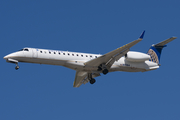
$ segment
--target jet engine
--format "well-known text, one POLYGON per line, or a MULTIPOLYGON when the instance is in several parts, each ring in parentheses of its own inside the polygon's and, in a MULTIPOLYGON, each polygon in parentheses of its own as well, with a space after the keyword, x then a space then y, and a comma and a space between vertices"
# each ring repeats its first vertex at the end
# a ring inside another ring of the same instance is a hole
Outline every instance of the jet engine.
POLYGON ((129 61, 130 62, 143 62, 150 59, 150 56, 147 54, 139 52, 129 51, 125 56, 125 60, 129 61))

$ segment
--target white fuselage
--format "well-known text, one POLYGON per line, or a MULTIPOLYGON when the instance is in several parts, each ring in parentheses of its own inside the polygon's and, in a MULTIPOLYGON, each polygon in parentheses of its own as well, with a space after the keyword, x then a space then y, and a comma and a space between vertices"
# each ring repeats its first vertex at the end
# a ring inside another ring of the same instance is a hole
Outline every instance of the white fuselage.
POLYGON ((176 39, 176 37, 172 37, 157 44, 151 46, 147 54, 139 52, 131 51, 130 52, 130 48, 141 41, 142 41, 145 31, 144 31, 138 39, 133 41, 118 48, 103 55, 97 54, 82 53, 76 52, 63 51, 55 50, 42 49, 32 48, 24 48, 17 52, 15 52, 5 56, 4 59, 8 62, 16 64, 15 70, 19 69, 18 63, 20 62, 33 63, 42 64, 57 65, 66 67, 71 69, 76 70, 76 73, 74 82, 73 87, 79 87, 83 84, 90 82, 90 84, 94 84, 96 81, 94 78, 101 76, 101 72, 105 75, 110 72, 118 71, 133 72, 143 72, 153 70, 159 68, 159 62, 162 49, 166 46, 166 44, 170 42, 175 39, 176 39))
MULTIPOLYGON (((101 73, 100 71, 97 71, 97 67, 90 66, 86 67, 84 63, 93 59, 95 59, 101 56, 102 55, 96 54, 81 53, 75 52, 64 51, 52 50, 43 49, 29 48, 25 48, 20 51, 12 53, 4 57, 8 62, 11 60, 16 60, 19 62, 36 63, 41 64, 58 65, 66 67, 74 70, 94 72, 101 73)), ((117 71, 136 72, 143 72, 156 69, 160 67, 159 66, 157 63, 152 62, 148 60, 144 60, 140 61, 136 60, 132 61, 131 57, 127 58, 125 57, 121 57, 119 60, 114 62, 114 63, 109 70, 109 72, 117 71)), ((133 54, 135 57, 139 55, 144 53, 137 52, 133 52, 129 51, 128 53, 129 55, 133 54)))

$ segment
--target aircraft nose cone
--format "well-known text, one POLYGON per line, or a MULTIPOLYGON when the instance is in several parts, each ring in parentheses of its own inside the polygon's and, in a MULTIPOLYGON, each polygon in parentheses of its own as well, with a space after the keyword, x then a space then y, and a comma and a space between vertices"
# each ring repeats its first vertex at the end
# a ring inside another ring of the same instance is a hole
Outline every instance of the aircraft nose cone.
POLYGON ((3 57, 5 59, 12 58, 10 57, 14 57, 18 54, 14 53, 10 53, 12 54, 9 54, 3 57))
POLYGON ((7 55, 2 58, 4 59, 8 59, 9 55, 7 55))

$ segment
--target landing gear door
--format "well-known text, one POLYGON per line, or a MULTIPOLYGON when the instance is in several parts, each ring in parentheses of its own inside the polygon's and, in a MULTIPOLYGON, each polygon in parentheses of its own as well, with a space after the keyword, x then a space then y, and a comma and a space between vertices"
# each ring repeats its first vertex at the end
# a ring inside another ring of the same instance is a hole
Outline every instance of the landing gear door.
POLYGON ((32 49, 32 56, 33 58, 37 58, 38 56, 38 49, 32 49))

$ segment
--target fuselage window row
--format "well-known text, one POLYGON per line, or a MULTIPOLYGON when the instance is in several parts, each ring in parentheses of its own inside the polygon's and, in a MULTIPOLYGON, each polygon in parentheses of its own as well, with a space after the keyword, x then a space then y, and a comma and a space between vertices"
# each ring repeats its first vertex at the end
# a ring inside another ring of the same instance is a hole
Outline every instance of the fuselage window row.
MULTIPOLYGON (((68 55, 71 56, 69 55, 75 56, 75 54, 73 54, 67 53, 67 56, 68 55)), ((27 49, 23 49, 20 51, 30 51, 27 49)), ((84 56, 89 57, 87 56, 89 55, 81 55, 82 58, 84 56)), ((59 51, 57 54, 61 55, 61 53, 59 51)), ((92 58, 94 56, 91 55, 88 56, 91 57, 92 58)), ((40 51, 40 53, 44 53, 43 52, 43 51, 40 51)), ((76 56, 79 56, 79 54, 76 54, 76 56)), ((66 55, 66 52, 65 54, 64 52, 63 55, 66 55)), ((44 51, 45 54, 46 54, 46 51, 44 51)), ((49 53, 50 54, 51 54, 50 50, 49 53)), ((56 54, 56 52, 53 53, 56 54)), ((97 58, 97 56, 94 57, 97 58)))
MULTIPOLYGON (((30 50, 26 48, 24 49, 18 50, 21 51, 28 51, 30 50)), ((70 56, 71 54, 69 53, 66 54, 70 56)), ((42 49, 40 52, 41 53, 43 53, 42 49)), ((59 55, 62 55, 60 54, 62 53, 58 52, 59 55)), ((89 57, 93 57, 91 54, 89 57)), ((84 55, 85 56, 88 57, 88 55, 84 55)), ((46 54, 46 51, 43 52, 46 54)), ((66 55, 64 52, 63 55, 66 55)), ((75 55, 73 54, 72 54, 73 57, 75 55)), ((50 50, 49 53, 50 54, 51 54, 50 50)), ((81 55, 82 58, 83 56, 83 55, 81 55)), ((56 54, 56 52, 53 53, 56 54)), ((78 53, 77 56, 79 56, 78 53)), ((94 57, 97 58, 97 56, 94 57)))

